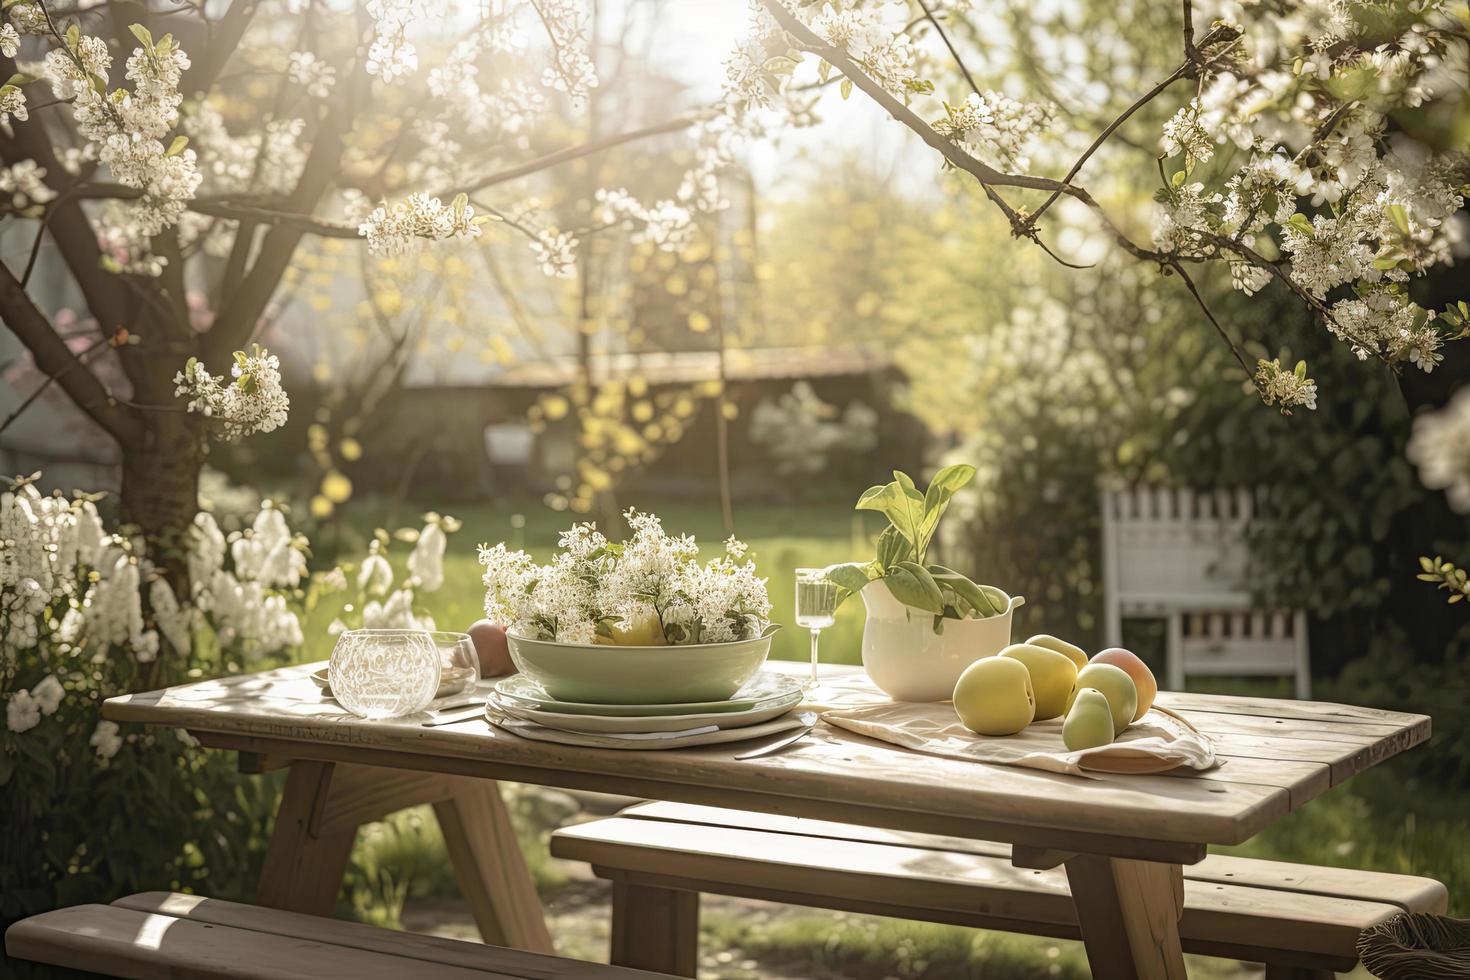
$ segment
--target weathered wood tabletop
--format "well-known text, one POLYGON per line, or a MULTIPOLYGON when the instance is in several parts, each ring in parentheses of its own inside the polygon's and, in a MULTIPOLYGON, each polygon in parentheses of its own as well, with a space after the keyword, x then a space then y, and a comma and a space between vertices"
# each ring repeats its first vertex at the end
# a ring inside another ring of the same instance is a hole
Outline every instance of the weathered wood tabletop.
MULTIPOLYGON (((532 741, 492 728, 483 718, 428 728, 414 720, 367 721, 353 716, 322 694, 309 675, 317 663, 113 698, 103 706, 107 719, 183 727, 211 747, 240 750, 262 766, 293 765, 261 887, 262 902, 298 910, 329 912, 357 824, 413 802, 434 802, 462 883, 488 940, 535 948, 550 947, 543 926, 527 917, 523 905, 531 891, 493 785, 482 781, 501 779, 1011 843, 1018 863, 1032 868, 1067 864, 1091 957, 1105 945, 1126 976, 1183 976, 1177 932, 1179 866, 1202 860, 1209 844, 1238 844, 1347 778, 1427 739, 1431 726, 1427 716, 1315 702, 1161 692, 1158 699, 1213 738, 1224 764, 1208 772, 1078 777, 915 753, 824 725, 786 752, 748 760, 734 759, 749 743, 655 751, 604 750, 532 741), (1175 925, 1160 932, 1159 909, 1173 907, 1175 925)), ((852 683, 854 668, 826 668, 830 675, 852 683)), ((800 665, 771 663, 772 670, 799 671, 800 665)))

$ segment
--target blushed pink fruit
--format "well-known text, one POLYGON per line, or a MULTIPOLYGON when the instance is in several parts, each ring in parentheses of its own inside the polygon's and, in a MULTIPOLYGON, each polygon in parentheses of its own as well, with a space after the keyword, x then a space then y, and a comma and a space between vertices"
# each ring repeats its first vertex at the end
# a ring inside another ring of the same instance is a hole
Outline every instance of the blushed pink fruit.
POLYGON ((485 618, 476 622, 468 628, 467 633, 471 638, 479 658, 482 677, 494 677, 514 673, 516 669, 509 654, 505 628, 485 618))
POLYGON ((1137 692, 1138 702, 1133 721, 1139 720, 1151 707, 1156 697, 1158 689, 1157 682, 1151 670, 1140 658, 1130 651, 1122 648, 1108 648, 1095 655, 1090 662, 1111 664, 1124 670, 1134 682, 1137 692))

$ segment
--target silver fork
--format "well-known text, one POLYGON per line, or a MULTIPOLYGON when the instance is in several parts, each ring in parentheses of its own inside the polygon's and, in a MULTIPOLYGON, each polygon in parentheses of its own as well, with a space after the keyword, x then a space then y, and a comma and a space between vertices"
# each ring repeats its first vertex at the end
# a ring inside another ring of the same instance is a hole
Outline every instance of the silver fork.
POLYGON ((804 712, 797 716, 804 726, 799 730, 765 746, 734 756, 737 760, 751 759, 775 753, 799 741, 812 731, 818 720, 818 715, 814 712, 804 712))

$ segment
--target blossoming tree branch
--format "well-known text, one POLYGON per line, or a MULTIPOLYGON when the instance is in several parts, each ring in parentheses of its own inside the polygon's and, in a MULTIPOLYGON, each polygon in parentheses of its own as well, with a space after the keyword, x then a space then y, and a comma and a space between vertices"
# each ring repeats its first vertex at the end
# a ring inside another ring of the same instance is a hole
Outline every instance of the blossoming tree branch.
MULTIPOLYGON (((752 31, 727 66, 732 90, 751 109, 770 107, 803 88, 802 66, 814 60, 821 82, 840 75, 844 96, 857 88, 944 156, 945 165, 974 177, 1009 220, 1014 235, 1042 245, 1042 219, 1062 197, 1084 206, 1125 252, 1180 278, 1267 402, 1283 410, 1315 407, 1316 389, 1304 363, 1282 366, 1279 358, 1248 365, 1236 336, 1249 336, 1249 325, 1219 323, 1195 283, 1197 267, 1228 266, 1231 285, 1249 295, 1275 281, 1294 294, 1361 359, 1429 372, 1442 360, 1442 345, 1468 336, 1470 309, 1463 300, 1438 311, 1421 307, 1410 295, 1410 282, 1451 259, 1459 231, 1453 219, 1467 193, 1464 145, 1437 153, 1404 131, 1405 120, 1463 112, 1467 73, 1467 18, 1464 4, 1309 0, 1272 7, 1226 3, 1208 21, 1182 0, 1180 64, 1107 125, 1060 179, 1027 173, 1027 149, 1053 119, 1052 110, 979 87, 950 35, 957 22, 984 17, 968 3, 756 0, 752 31), (1128 119, 1151 101, 1167 98, 1183 103, 1159 134, 1157 212, 1151 243, 1138 243, 1078 179, 1089 160, 1128 119), (940 96, 912 35, 917 27, 936 32, 969 91, 961 98, 940 96), (1016 204, 1015 193, 1039 192, 1038 204, 1016 204)), ((1258 330, 1255 339, 1275 347, 1280 340, 1258 330)))
POLYGON ((47 386, 59 388, 123 448, 122 512, 157 544, 185 531, 197 510, 197 480, 209 439, 233 440, 282 425, 289 406, 275 355, 251 343, 278 313, 274 300, 299 244, 308 235, 363 240, 374 254, 401 254, 425 240, 475 240, 487 234, 522 236, 547 275, 571 273, 580 236, 611 227, 673 249, 691 227, 691 211, 719 206, 716 172, 727 161, 732 128, 711 113, 678 115, 550 149, 532 139, 543 119, 572 119, 598 81, 589 44, 589 11, 576 0, 528 0, 450 11, 407 0, 374 0, 356 8, 308 2, 284 12, 252 0, 216 7, 6 0, 0 28, 0 188, 0 220, 35 228, 25 261, 0 264, 0 315, 28 350, 47 386), (586 228, 557 227, 525 192, 525 181, 546 169, 627 143, 692 129, 696 162, 664 200, 644 203, 618 187, 598 190, 586 228), (97 327, 82 345, 51 321, 29 286, 43 247, 57 251, 97 327), (426 24, 452 38, 421 67, 411 28, 426 24), (109 384, 97 362, 115 356, 127 385, 109 384))

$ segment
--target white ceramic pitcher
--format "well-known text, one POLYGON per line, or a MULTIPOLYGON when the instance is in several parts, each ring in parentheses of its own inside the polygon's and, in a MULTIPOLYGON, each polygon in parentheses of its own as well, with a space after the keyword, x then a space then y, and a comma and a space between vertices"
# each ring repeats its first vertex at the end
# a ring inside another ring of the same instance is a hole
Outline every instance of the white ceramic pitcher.
POLYGON ((934 632, 934 615, 906 605, 895 599, 885 582, 880 579, 871 582, 860 591, 867 611, 862 642, 862 662, 867 673, 876 686, 898 701, 927 702, 950 700, 959 675, 975 660, 996 654, 1010 643, 1013 610, 1024 603, 1024 597, 1010 597, 1005 613, 983 619, 943 620, 941 633, 934 632))

